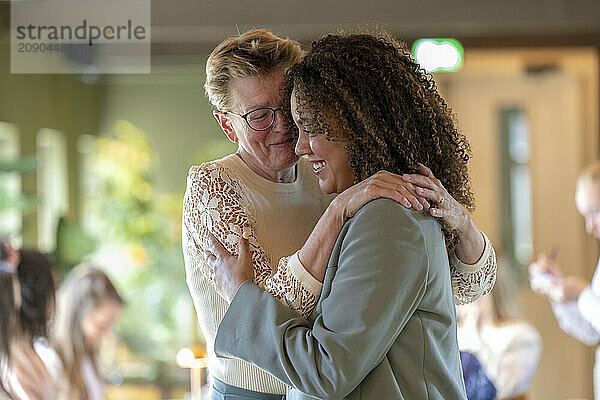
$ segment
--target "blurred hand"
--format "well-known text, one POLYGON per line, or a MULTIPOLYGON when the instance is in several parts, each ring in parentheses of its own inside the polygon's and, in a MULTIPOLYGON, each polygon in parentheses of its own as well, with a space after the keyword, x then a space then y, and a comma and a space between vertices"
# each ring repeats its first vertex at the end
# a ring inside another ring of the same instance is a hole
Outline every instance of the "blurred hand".
POLYGON ((416 186, 415 190, 417 194, 437 204, 429 209, 429 213, 434 217, 443 219, 451 228, 459 231, 467 229, 470 225, 471 219, 466 209, 450 195, 443 185, 440 180, 435 177, 430 169, 423 164, 419 164, 419 169, 422 174, 404 174, 403 179, 408 182, 412 183, 416 186))
POLYGON ((588 283, 581 278, 574 276, 563 277, 562 271, 556 263, 548 257, 542 254, 538 258, 535 262, 531 263, 528 269, 529 273, 530 286, 534 292, 545 296, 550 300, 555 302, 576 301, 583 290, 587 287, 588 283))
POLYGON ((231 302, 240 285, 247 280, 253 281, 253 267, 251 255, 249 247, 248 236, 246 232, 243 233, 238 246, 238 256, 232 255, 209 231, 209 238, 210 250, 205 253, 205 259, 214 272, 214 283, 217 291, 227 302, 231 302))
POLYGON ((541 254, 536 261, 530 264, 528 268, 529 276, 529 281, 531 289, 536 293, 545 296, 552 301, 559 302, 563 301, 564 295, 562 285, 562 272, 556 263, 550 258, 543 254, 541 254))
POLYGON ((553 278, 561 278, 563 274, 560 268, 553 259, 549 257, 544 254, 541 254, 536 261, 530 264, 528 268, 529 275, 542 274, 549 274, 553 278))
POLYGON ((574 276, 568 276, 561 279, 562 293, 562 301, 577 301, 577 300, 581 293, 588 285, 586 281, 578 277, 574 276))

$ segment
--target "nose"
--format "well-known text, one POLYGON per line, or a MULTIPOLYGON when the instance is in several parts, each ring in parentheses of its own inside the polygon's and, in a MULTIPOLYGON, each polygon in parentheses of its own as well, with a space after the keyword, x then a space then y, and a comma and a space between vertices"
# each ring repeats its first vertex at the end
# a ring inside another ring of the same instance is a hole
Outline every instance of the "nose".
POLYGON ((307 154, 310 154, 311 151, 308 137, 307 133, 302 130, 304 129, 298 129, 299 133, 298 139, 295 148, 295 153, 299 156, 303 156, 307 154))
POLYGON ((289 128, 288 123, 285 118, 281 109, 277 109, 274 113, 273 117, 274 119, 272 127, 271 125, 271 130, 275 132, 285 132, 290 129, 289 128))
POLYGON ((586 228, 586 232, 587 230, 588 234, 592 234, 593 233, 595 229, 597 224, 594 218, 595 217, 588 216, 590 217, 586 217, 585 222, 586 228))

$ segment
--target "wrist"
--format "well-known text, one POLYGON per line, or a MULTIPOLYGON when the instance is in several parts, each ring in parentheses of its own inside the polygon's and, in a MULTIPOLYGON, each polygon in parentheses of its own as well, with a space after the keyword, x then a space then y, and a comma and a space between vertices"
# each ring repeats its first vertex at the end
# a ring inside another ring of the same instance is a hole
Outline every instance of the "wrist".
POLYGON ((243 283, 247 281, 248 280, 239 280, 236 282, 232 282, 228 291, 228 303, 232 303, 231 302, 236 294, 243 283))
POLYGON ((339 231, 347 219, 350 217, 347 205, 349 205, 338 196, 332 201, 325 211, 323 215, 328 221, 329 219, 330 227, 338 230, 339 231))

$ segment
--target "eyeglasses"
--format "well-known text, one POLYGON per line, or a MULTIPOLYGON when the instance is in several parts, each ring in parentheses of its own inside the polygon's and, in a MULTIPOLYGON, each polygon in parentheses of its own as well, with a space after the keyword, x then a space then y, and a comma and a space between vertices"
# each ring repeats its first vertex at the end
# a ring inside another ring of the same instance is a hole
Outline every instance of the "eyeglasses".
POLYGON ((228 114, 232 114, 240 117, 244 119, 250 128, 256 131, 264 131, 270 128, 273 124, 275 120, 275 114, 277 111, 281 111, 281 107, 277 108, 264 107, 264 108, 255 109, 243 115, 233 112, 227 112, 228 114))

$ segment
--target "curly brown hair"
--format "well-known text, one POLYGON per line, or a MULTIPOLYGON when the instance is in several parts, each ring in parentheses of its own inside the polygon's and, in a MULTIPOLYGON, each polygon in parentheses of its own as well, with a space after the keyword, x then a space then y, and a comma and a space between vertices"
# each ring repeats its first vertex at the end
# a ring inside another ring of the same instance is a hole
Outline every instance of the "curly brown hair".
MULTIPOLYGON (((418 162, 427 165, 455 199, 471 211, 475 208, 467 167, 470 156, 470 146, 465 136, 460 133, 455 125, 450 108, 440 95, 434 82, 411 57, 405 47, 386 33, 370 34, 329 34, 314 42, 301 62, 289 69, 287 77, 287 100, 294 88, 297 102, 297 111, 310 134, 322 134, 331 140, 344 141, 356 182, 363 180, 382 169, 395 173, 418 173, 418 162)), ((457 234, 442 223, 442 227, 449 249, 457 244, 457 234)))

